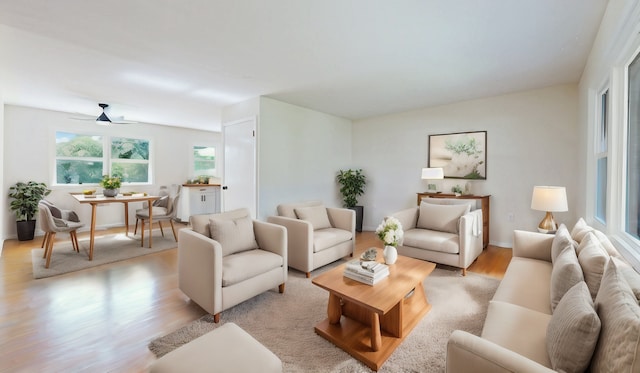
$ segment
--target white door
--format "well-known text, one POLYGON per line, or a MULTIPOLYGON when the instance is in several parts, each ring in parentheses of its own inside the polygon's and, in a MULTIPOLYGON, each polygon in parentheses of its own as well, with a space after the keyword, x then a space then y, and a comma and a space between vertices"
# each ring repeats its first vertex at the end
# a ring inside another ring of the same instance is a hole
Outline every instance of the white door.
POLYGON ((256 118, 251 118, 244 120, 223 124, 224 165, 223 174, 222 199, 222 211, 228 211, 240 208, 247 208, 251 211, 252 217, 256 219, 257 209, 256 153, 256 118))

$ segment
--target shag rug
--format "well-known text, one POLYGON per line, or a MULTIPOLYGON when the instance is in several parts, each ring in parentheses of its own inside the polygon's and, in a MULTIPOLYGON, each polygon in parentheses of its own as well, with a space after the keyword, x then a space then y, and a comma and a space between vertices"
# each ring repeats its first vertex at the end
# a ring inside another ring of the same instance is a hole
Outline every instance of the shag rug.
MULTIPOLYGON (((149 349, 158 357, 228 322, 234 322, 270 350, 282 360, 285 372, 372 372, 369 368, 314 332, 314 326, 327 317, 326 312, 328 292, 314 285, 301 272, 289 271, 285 293, 280 295, 275 288, 221 313, 220 324, 214 324, 212 315, 207 315, 174 332, 150 342, 149 349)), ((438 267, 424 281, 425 292, 432 309, 412 331, 383 365, 378 372, 445 372, 446 341, 455 329, 464 330, 477 335, 481 332, 489 302, 498 287, 499 280, 468 272, 464 278, 460 271, 438 267)), ((335 265, 323 267, 322 272, 329 269, 335 265)))
MULTIPOLYGON (((44 249, 38 248, 31 250, 33 275, 36 279, 54 276, 127 259, 171 249, 178 246, 170 230, 164 237, 154 234, 152 248, 148 248, 148 235, 145 239, 145 245, 141 247, 139 235, 134 237, 132 233, 128 236, 121 234, 95 237, 93 261, 89 261, 89 238, 79 240, 80 253, 75 252, 70 241, 66 242, 58 242, 54 244, 49 269, 45 268, 44 249)), ((40 243, 42 241, 34 241, 40 243)))

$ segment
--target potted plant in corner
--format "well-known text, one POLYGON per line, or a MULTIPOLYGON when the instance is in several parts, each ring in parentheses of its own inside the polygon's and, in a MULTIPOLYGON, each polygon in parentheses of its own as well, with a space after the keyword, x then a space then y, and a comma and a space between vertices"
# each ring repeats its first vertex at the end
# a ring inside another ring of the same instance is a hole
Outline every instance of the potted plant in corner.
POLYGON ((120 177, 116 176, 103 175, 102 181, 101 179, 100 184, 104 189, 102 194, 106 197, 117 197, 121 183, 120 177))
POLYGON ((38 202, 51 192, 44 183, 30 181, 26 183, 20 182, 10 187, 8 196, 13 199, 10 203, 10 209, 16 213, 16 221, 18 240, 22 241, 33 240, 35 231, 35 217, 38 212, 38 202))
POLYGON ((347 170, 340 170, 336 178, 337 182, 341 185, 340 191, 343 198, 343 206, 353 210, 356 212, 356 231, 360 232, 362 231, 363 211, 363 206, 357 206, 357 198, 364 193, 364 188, 366 184, 366 178, 361 169, 353 170, 349 169, 347 170))

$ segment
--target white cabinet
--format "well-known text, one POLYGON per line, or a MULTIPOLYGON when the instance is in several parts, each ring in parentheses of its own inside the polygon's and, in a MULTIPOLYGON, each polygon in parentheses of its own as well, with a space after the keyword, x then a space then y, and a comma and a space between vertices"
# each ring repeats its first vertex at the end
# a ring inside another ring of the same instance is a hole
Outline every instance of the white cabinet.
POLYGON ((186 184, 183 185, 180 200, 180 209, 178 213, 178 218, 183 222, 189 222, 189 217, 193 215, 219 213, 220 211, 220 185, 202 185, 186 184))

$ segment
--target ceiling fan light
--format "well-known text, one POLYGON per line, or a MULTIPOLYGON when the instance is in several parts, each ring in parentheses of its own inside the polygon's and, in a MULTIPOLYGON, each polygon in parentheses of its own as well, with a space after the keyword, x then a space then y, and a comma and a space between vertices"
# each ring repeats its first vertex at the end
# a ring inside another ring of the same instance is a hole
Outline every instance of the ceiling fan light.
POLYGON ((102 124, 99 122, 106 122, 106 124, 110 123, 111 121, 104 112, 96 119, 96 121, 98 124, 102 124))

